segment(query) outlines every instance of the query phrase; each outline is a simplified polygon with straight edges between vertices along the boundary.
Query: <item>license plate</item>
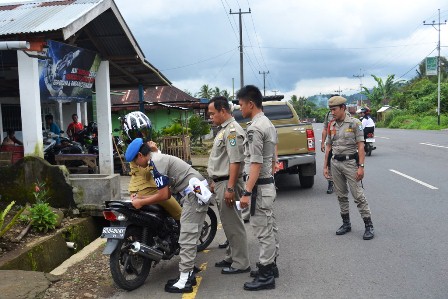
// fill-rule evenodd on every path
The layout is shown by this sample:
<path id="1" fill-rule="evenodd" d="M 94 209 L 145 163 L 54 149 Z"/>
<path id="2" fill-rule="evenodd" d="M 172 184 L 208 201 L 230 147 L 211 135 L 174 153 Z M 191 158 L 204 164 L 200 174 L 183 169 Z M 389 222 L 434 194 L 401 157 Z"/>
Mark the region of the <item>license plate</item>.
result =
<path id="1" fill-rule="evenodd" d="M 104 227 L 101 236 L 101 238 L 121 239 L 124 239 L 125 234 L 126 230 L 126 227 Z"/>
<path id="2" fill-rule="evenodd" d="M 278 166 L 279 170 L 284 170 L 285 168 L 284 161 L 279 161 Z"/>
<path id="3" fill-rule="evenodd" d="M 375 142 L 375 138 L 368 138 L 367 137 L 366 142 Z"/>

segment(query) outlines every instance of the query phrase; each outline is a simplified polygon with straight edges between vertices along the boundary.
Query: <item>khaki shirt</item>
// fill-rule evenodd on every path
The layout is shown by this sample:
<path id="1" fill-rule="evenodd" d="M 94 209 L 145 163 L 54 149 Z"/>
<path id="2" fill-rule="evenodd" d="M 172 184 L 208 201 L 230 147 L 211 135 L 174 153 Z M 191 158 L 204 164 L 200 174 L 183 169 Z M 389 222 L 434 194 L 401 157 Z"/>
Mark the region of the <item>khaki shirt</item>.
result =
<path id="1" fill-rule="evenodd" d="M 330 121 L 331 122 L 333 120 L 333 116 L 330 110 L 325 116 L 323 126 L 326 130 Z M 347 110 L 345 111 L 346 115 L 347 116 L 351 117 L 351 115 Z"/>
<path id="2" fill-rule="evenodd" d="M 210 157 L 209 156 L 207 172 L 212 179 L 228 176 L 229 174 L 229 167 L 230 163 L 242 163 L 240 167 L 240 175 L 243 171 L 244 161 L 244 139 L 245 133 L 241 126 L 237 123 L 233 117 L 226 121 L 221 125 L 221 129 L 215 137 Z"/>
<path id="3" fill-rule="evenodd" d="M 143 168 L 139 167 L 133 160 L 130 164 L 130 171 L 131 179 L 127 190 L 131 193 L 139 192 L 145 189 L 153 189 L 154 191 L 158 190 L 156 184 L 150 172 L 149 166 Z"/>
<path id="4" fill-rule="evenodd" d="M 246 139 L 244 142 L 244 153 L 245 157 L 244 164 L 245 162 L 244 170 L 245 174 L 249 174 L 250 170 L 250 163 L 261 163 L 262 165 L 259 178 L 266 178 L 272 176 L 272 160 L 275 159 L 275 147 L 278 139 L 276 129 L 269 119 L 265 116 L 263 112 L 259 112 L 252 120 L 249 124 L 246 130 Z"/>
<path id="5" fill-rule="evenodd" d="M 361 123 L 358 119 L 346 115 L 343 121 L 340 124 L 336 121 L 331 122 L 330 129 L 328 133 L 326 142 L 332 146 L 333 155 L 338 154 L 350 155 L 356 153 L 358 148 L 357 145 L 358 142 L 364 142 L 364 135 Z"/>
<path id="6" fill-rule="evenodd" d="M 151 159 L 156 169 L 152 169 L 154 179 L 159 189 L 162 187 L 164 187 L 165 179 L 161 179 L 166 177 L 170 180 L 168 184 L 172 192 L 176 194 L 184 190 L 189 184 L 189 180 L 194 177 L 198 178 L 200 181 L 204 180 L 203 176 L 197 171 L 190 166 L 189 164 L 177 157 L 169 155 L 159 153 L 151 152 Z"/>

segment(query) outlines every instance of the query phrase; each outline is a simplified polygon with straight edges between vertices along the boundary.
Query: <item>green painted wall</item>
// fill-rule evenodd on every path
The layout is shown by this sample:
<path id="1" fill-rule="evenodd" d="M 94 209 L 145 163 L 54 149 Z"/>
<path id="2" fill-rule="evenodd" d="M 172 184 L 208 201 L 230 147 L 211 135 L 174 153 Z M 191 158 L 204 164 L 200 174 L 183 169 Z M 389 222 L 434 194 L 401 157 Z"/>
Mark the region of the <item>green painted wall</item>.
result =
<path id="1" fill-rule="evenodd" d="M 194 114 L 192 110 L 184 111 L 172 109 L 161 109 L 159 110 L 155 110 L 148 112 L 147 110 L 146 114 L 152 122 L 153 129 L 159 131 L 163 128 L 170 125 L 175 119 L 182 118 L 183 122 L 187 116 L 187 118 Z M 122 111 L 112 113 L 112 129 L 120 128 L 120 123 L 117 117 L 123 116 L 131 111 L 122 110 Z M 120 132 L 113 132 L 114 135 L 118 136 Z"/>

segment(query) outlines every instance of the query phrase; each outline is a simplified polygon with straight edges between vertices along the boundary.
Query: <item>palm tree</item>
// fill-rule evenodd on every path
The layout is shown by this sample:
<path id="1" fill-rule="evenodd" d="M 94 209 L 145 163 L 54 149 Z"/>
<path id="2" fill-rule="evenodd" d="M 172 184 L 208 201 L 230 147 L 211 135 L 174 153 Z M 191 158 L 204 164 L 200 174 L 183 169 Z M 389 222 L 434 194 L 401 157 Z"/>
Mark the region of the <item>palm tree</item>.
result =
<path id="1" fill-rule="evenodd" d="M 208 99 L 211 99 L 213 94 L 213 90 L 206 84 L 204 84 L 200 89 L 200 90 L 196 95 L 196 97 Z"/>
<path id="2" fill-rule="evenodd" d="M 373 106 L 378 107 L 385 101 L 389 100 L 398 88 L 406 80 L 402 80 L 394 81 L 395 75 L 388 75 L 388 76 L 385 82 L 379 77 L 372 74 L 371 76 L 374 78 L 378 85 L 371 90 L 363 86 L 363 91 L 361 93 L 365 95 L 370 101 Z"/>

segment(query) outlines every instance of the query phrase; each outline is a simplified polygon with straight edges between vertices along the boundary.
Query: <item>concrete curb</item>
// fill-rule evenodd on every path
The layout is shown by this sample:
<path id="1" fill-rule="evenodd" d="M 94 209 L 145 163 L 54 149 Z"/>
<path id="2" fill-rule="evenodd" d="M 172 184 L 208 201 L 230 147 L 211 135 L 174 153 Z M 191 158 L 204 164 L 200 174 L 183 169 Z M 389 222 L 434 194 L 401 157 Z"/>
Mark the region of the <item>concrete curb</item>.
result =
<path id="1" fill-rule="evenodd" d="M 58 276 L 64 274 L 67 270 L 70 267 L 86 258 L 87 256 L 97 249 L 103 244 L 106 242 L 106 239 L 100 238 L 98 238 L 86 246 L 80 251 L 77 253 L 73 255 L 68 259 L 64 261 L 61 265 L 51 271 L 50 274 L 56 275 Z"/>

